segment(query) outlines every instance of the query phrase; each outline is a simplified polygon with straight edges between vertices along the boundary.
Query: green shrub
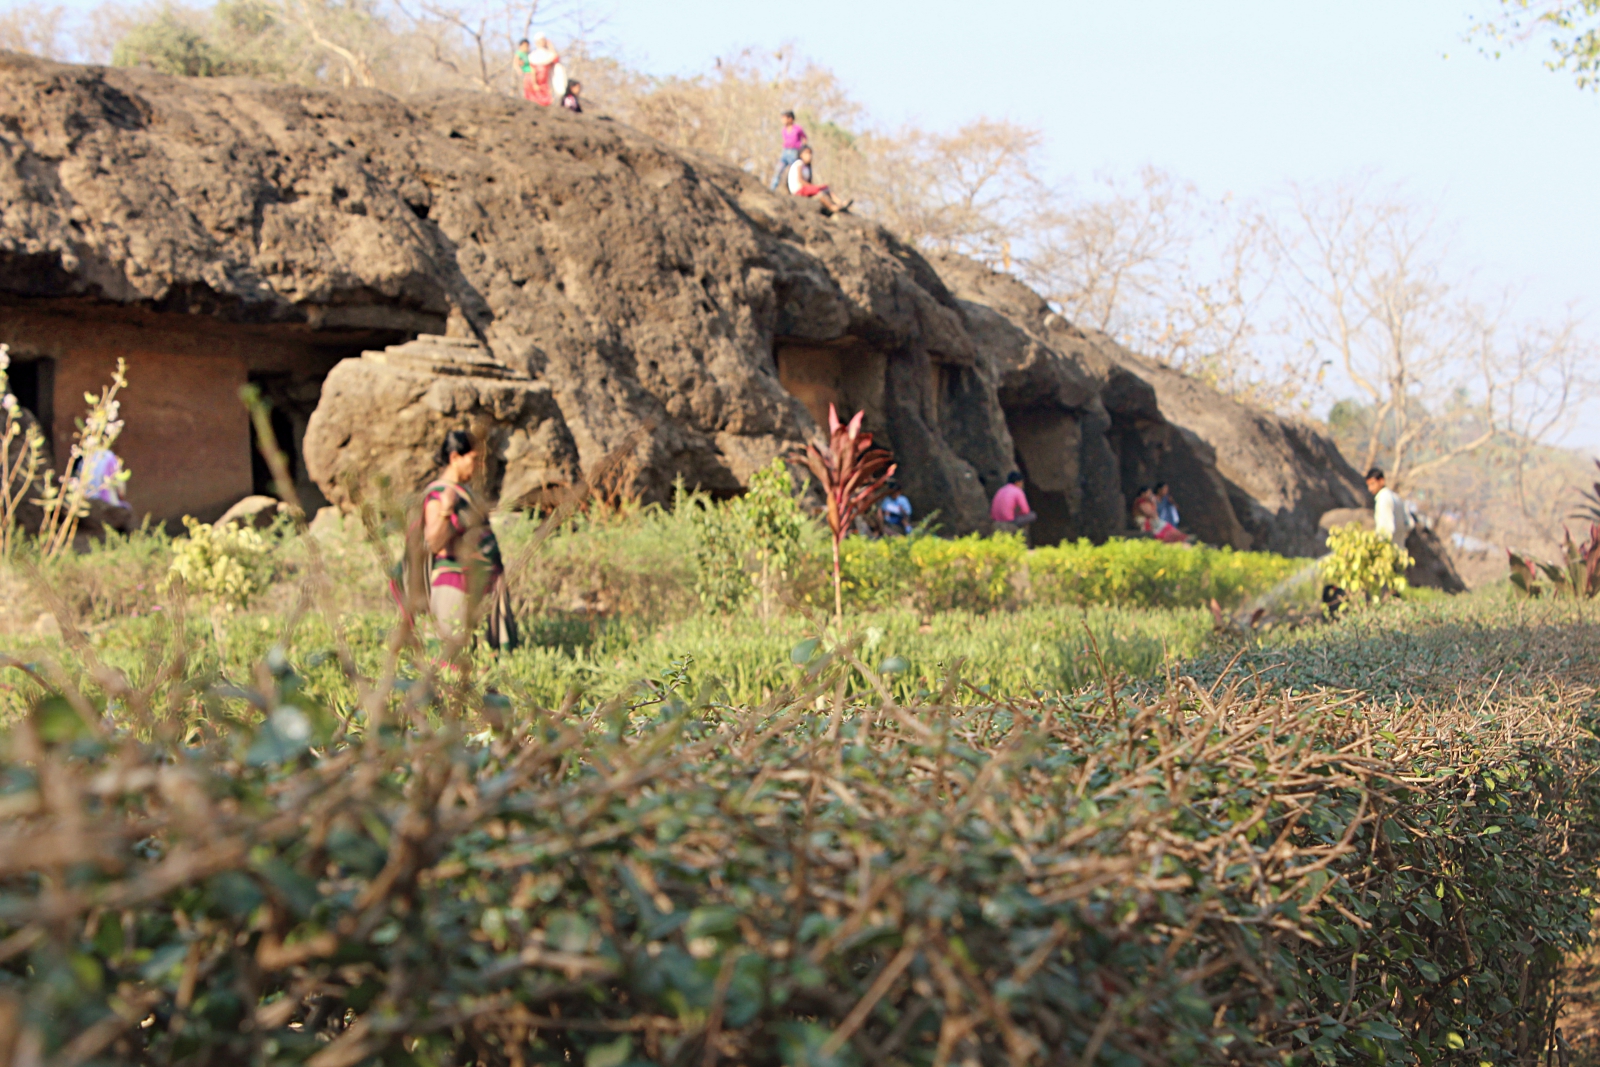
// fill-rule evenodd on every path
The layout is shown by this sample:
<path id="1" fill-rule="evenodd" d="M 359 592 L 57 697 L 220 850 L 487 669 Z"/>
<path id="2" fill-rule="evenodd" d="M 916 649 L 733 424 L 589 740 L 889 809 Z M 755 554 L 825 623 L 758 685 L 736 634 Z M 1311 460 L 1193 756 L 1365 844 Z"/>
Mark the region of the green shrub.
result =
<path id="1" fill-rule="evenodd" d="M 1387 537 L 1356 523 L 1331 528 L 1326 536 L 1329 553 L 1320 563 L 1320 573 L 1324 581 L 1343 589 L 1364 602 L 1370 597 L 1405 591 L 1409 587 L 1403 573 L 1413 562 L 1410 556 Z"/>
<path id="2" fill-rule="evenodd" d="M 137 23 L 115 44 L 111 64 L 121 67 L 147 67 L 168 75 L 208 77 L 234 73 L 231 58 L 201 30 L 187 21 L 173 9 L 158 11 L 149 21 Z"/>
<path id="3" fill-rule="evenodd" d="M 189 536 L 174 543 L 169 580 L 181 581 L 187 588 L 201 594 L 227 610 L 243 608 L 271 582 L 273 566 L 271 542 L 255 529 L 243 524 L 213 526 L 185 516 L 183 520 Z"/>
<path id="4" fill-rule="evenodd" d="M 694 537 L 693 553 L 696 593 L 704 606 L 724 612 L 735 610 L 753 594 L 759 594 L 764 612 L 770 610 L 780 588 L 791 582 L 802 559 L 806 519 L 797 502 L 792 478 L 783 460 L 777 457 L 768 466 L 752 473 L 747 493 L 722 503 L 713 502 L 702 494 L 687 494 L 680 485 L 674 510 L 686 508 Z"/>
<path id="5" fill-rule="evenodd" d="M 367 721 L 319 706 L 281 651 L 252 673 L 257 689 L 126 688 L 57 691 L 33 681 L 32 712 L 5 737 L 0 764 L 0 831 L 10 846 L 0 870 L 0 1019 L 41 1061 L 180 1063 L 694 1063 L 716 1058 L 744 1064 L 1001 1063 L 1511 1062 L 1546 1052 L 1561 953 L 1584 943 L 1599 854 L 1594 735 L 1578 725 L 1576 699 L 1556 692 L 1535 704 L 1352 708 L 1343 695 L 1241 697 L 1180 682 L 1143 703 L 1124 694 L 995 703 L 954 687 L 933 706 L 833 698 L 846 664 L 820 656 L 795 693 L 751 710 L 690 698 L 675 670 L 627 704 L 546 713 L 458 682 L 423 680 L 396 694 L 368 675 Z"/>
<path id="6" fill-rule="evenodd" d="M 1028 559 L 1035 596 L 1046 601 L 1169 607 L 1202 607 L 1213 599 L 1228 609 L 1269 590 L 1308 567 L 1306 562 L 1269 553 L 1239 552 L 1227 547 L 1181 546 L 1144 539 L 1133 540 L 1115 539 L 1097 547 L 1085 540 L 1033 550 Z"/>
<path id="7" fill-rule="evenodd" d="M 1104 604 L 1159 607 L 1203 607 L 1213 598 L 1226 608 L 1265 592 L 1306 569 L 1308 563 L 1271 554 L 1166 544 L 1153 540 L 1112 540 L 1097 546 L 1086 540 L 1029 550 L 1020 535 L 1006 534 L 986 538 L 975 535 L 957 539 L 925 537 L 847 540 L 844 551 L 847 596 L 858 606 L 873 607 L 909 600 L 926 613 L 955 609 L 984 612 L 1030 604 Z"/>

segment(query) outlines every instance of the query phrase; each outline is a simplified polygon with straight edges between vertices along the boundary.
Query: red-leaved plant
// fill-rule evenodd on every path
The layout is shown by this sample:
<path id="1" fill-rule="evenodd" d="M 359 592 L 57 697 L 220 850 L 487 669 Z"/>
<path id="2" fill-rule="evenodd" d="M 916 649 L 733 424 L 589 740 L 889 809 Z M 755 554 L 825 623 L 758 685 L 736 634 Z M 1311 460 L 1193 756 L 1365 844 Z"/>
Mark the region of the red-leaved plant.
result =
<path id="1" fill-rule="evenodd" d="M 1535 597 L 1542 595 L 1545 590 L 1541 578 L 1548 579 L 1551 592 L 1566 594 L 1581 600 L 1600 598 L 1600 523 L 1590 525 L 1587 539 L 1580 544 L 1574 541 L 1569 531 L 1564 531 L 1563 558 L 1559 563 L 1553 564 L 1527 558 L 1508 550 L 1511 569 L 1510 581 L 1522 594 Z"/>
<path id="2" fill-rule="evenodd" d="M 857 517 L 868 511 L 884 495 L 886 483 L 897 469 L 889 452 L 873 446 L 871 433 L 860 430 L 864 412 L 858 412 L 847 425 L 841 424 L 834 405 L 829 405 L 829 442 L 825 450 L 809 443 L 792 458 L 804 464 L 821 485 L 827 504 L 826 518 L 832 537 L 833 571 L 836 621 L 842 619 L 842 585 L 840 555 L 841 542 L 853 527 Z"/>

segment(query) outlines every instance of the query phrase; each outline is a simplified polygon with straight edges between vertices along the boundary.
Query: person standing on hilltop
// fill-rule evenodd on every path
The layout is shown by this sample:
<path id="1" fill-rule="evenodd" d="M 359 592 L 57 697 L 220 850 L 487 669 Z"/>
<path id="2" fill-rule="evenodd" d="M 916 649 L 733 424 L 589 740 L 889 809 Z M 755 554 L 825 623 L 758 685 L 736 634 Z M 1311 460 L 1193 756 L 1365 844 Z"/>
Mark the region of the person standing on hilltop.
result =
<path id="1" fill-rule="evenodd" d="M 518 46 L 515 55 L 515 67 L 522 80 L 522 90 L 524 99 L 530 101 L 534 100 L 535 81 L 533 67 L 530 61 L 531 48 L 530 43 L 527 39 L 523 39 L 518 42 Z"/>
<path id="2" fill-rule="evenodd" d="M 1017 532 L 1038 518 L 1032 511 L 1022 487 L 1023 476 L 1014 470 L 1007 477 L 1006 484 L 997 491 L 991 503 L 991 518 L 1000 532 Z"/>
<path id="3" fill-rule="evenodd" d="M 581 94 L 581 83 L 575 80 L 569 82 L 562 97 L 561 103 L 564 108 L 574 113 L 582 113 Z"/>
<path id="4" fill-rule="evenodd" d="M 796 121 L 795 113 L 789 109 L 781 113 L 782 128 L 782 151 L 779 164 L 770 186 L 775 192 L 784 181 L 790 169 L 799 158 L 800 150 L 807 145 L 807 133 Z"/>
<path id="5" fill-rule="evenodd" d="M 1412 526 L 1411 518 L 1404 502 L 1386 484 L 1386 477 L 1382 469 L 1374 467 L 1367 471 L 1365 478 L 1366 484 L 1374 499 L 1374 529 L 1403 552 Z"/>
<path id="6" fill-rule="evenodd" d="M 801 147 L 797 160 L 789 168 L 787 186 L 792 195 L 817 199 L 823 207 L 835 212 L 845 212 L 853 204 L 853 200 L 840 201 L 832 194 L 829 186 L 813 184 L 811 163 L 813 155 L 811 146 Z"/>
<path id="7" fill-rule="evenodd" d="M 561 58 L 551 47 L 547 36 L 541 33 L 532 38 L 532 52 L 524 54 L 524 98 L 542 106 L 551 106 L 555 101 L 552 85 L 553 74 Z"/>

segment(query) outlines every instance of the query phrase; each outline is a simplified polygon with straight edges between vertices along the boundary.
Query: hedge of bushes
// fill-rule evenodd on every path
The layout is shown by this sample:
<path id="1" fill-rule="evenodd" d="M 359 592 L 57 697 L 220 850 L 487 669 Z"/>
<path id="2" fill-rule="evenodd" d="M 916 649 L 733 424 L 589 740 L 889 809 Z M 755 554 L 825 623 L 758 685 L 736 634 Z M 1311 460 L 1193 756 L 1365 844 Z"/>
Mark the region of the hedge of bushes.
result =
<path id="1" fill-rule="evenodd" d="M 289 658 L 275 652 L 251 679 L 194 691 L 157 670 L 138 688 L 113 672 L 7 665 L 33 679 L 32 712 L 6 735 L 0 783 L 0 1055 L 11 1062 L 529 1064 L 1177 1063 L 1510 1062 L 1545 1048 L 1560 954 L 1584 941 L 1599 854 L 1595 739 L 1560 692 L 1501 714 L 1492 703 L 1397 708 L 1320 695 L 1251 696 L 1179 681 L 1142 702 L 1104 691 L 1055 702 L 997 702 L 952 680 L 927 706 L 897 706 L 863 663 L 801 646 L 794 688 L 756 709 L 718 705 L 665 683 L 597 708 L 524 706 L 451 673 L 398 688 L 363 678 L 361 712 L 322 708 L 309 699 Z M 848 699 L 847 674 L 881 696 Z"/>
<path id="2" fill-rule="evenodd" d="M 844 567 L 847 594 L 859 606 L 874 606 L 910 599 L 925 613 L 954 609 L 986 611 L 1029 604 L 1102 604 L 1145 607 L 1203 607 L 1213 598 L 1230 609 L 1307 569 L 1310 563 L 1269 553 L 1237 552 L 1230 548 L 1172 545 L 1149 539 L 1115 539 L 1099 546 L 1085 540 L 1029 550 L 1020 534 L 987 537 L 851 539 L 845 542 Z"/>

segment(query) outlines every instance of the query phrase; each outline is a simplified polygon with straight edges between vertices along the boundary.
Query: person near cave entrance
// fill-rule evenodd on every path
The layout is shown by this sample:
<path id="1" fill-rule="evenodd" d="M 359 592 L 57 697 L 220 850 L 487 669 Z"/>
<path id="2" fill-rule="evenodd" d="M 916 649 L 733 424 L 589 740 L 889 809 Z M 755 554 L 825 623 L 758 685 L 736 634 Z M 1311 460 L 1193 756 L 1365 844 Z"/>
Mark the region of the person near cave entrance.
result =
<path id="1" fill-rule="evenodd" d="M 1023 477 L 1020 472 L 1014 471 L 1008 474 L 1006 484 L 997 491 L 991 503 L 991 518 L 1000 532 L 1017 532 L 1037 520 L 1037 514 L 1032 511 L 1022 487 Z"/>
<path id="2" fill-rule="evenodd" d="M 515 620 L 510 611 L 501 552 L 486 510 L 478 505 L 469 486 L 481 463 L 478 443 L 470 432 L 460 429 L 447 432 L 436 456 L 440 474 L 424 489 L 420 518 L 408 526 L 406 553 L 397 596 L 409 616 L 423 609 L 433 616 L 438 634 L 447 644 L 462 642 L 471 623 L 469 615 L 474 604 L 483 603 L 489 646 L 497 651 L 514 649 L 519 643 Z"/>
<path id="3" fill-rule="evenodd" d="M 1181 532 L 1176 525 L 1170 522 L 1161 514 L 1158 494 L 1148 487 L 1141 487 L 1136 495 L 1132 507 L 1134 523 L 1137 529 L 1161 541 L 1171 543 L 1187 543 L 1188 537 Z"/>
<path id="4" fill-rule="evenodd" d="M 891 478 L 887 484 L 889 493 L 880 504 L 880 512 L 886 533 L 892 536 L 909 536 L 912 531 L 912 506 L 897 480 Z"/>
<path id="5" fill-rule="evenodd" d="M 798 159 L 790 165 L 787 182 L 789 191 L 792 195 L 817 199 L 819 203 L 830 211 L 841 212 L 847 211 L 852 204 L 853 200 L 840 201 L 833 195 L 829 186 L 812 184 L 812 149 L 808 145 L 800 149 Z"/>
<path id="6" fill-rule="evenodd" d="M 1153 492 L 1158 516 L 1164 521 L 1174 527 L 1178 527 L 1181 523 L 1179 511 L 1172 497 L 1169 484 L 1160 482 L 1155 485 Z"/>

